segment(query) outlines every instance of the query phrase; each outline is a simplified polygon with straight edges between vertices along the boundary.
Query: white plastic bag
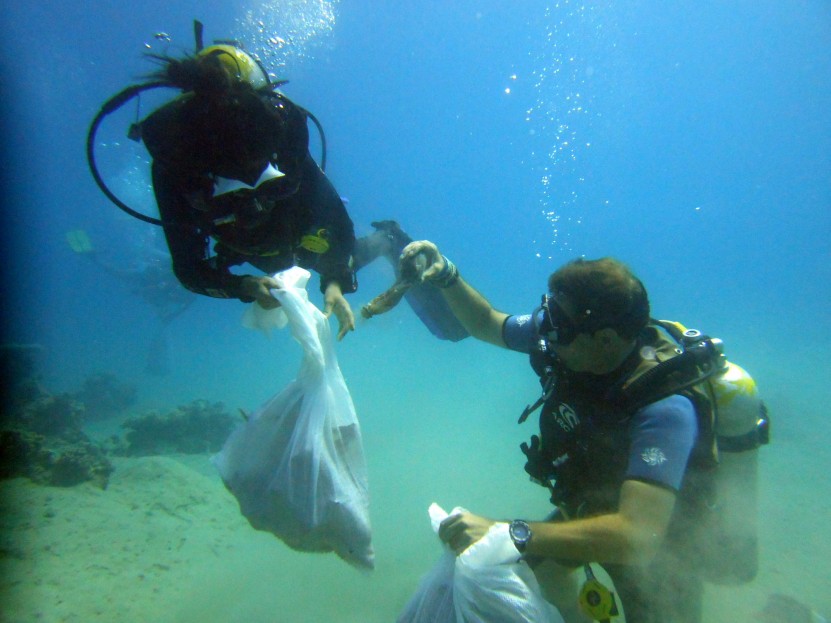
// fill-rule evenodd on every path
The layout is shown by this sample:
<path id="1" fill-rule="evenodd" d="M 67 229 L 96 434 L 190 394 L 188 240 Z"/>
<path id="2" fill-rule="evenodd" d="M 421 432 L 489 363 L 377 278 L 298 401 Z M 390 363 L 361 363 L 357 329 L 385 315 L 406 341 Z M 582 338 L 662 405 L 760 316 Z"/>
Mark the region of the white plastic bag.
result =
<path id="1" fill-rule="evenodd" d="M 442 557 L 424 579 L 398 619 L 396 623 L 564 623 L 556 608 L 544 599 L 532 570 L 521 558 L 508 534 L 506 523 L 496 523 L 485 536 L 457 557 L 447 547 Z M 434 503 L 429 510 L 433 528 L 437 533 L 440 522 L 449 515 Z M 455 508 L 451 514 L 461 513 L 463 509 Z"/>
<path id="2" fill-rule="evenodd" d="M 281 303 L 281 308 L 259 315 L 260 328 L 281 325 L 274 319 L 284 315 L 294 337 L 303 347 L 303 359 L 297 378 L 235 430 L 213 460 L 225 484 L 238 500 L 241 511 L 254 528 L 273 533 L 294 549 L 313 552 L 333 551 L 349 563 L 359 567 L 372 568 L 374 564 L 369 516 L 367 475 L 359 425 L 352 400 L 338 365 L 328 321 L 309 300 L 305 287 L 310 275 L 305 269 L 294 267 L 274 276 L 282 287 L 271 291 Z"/>

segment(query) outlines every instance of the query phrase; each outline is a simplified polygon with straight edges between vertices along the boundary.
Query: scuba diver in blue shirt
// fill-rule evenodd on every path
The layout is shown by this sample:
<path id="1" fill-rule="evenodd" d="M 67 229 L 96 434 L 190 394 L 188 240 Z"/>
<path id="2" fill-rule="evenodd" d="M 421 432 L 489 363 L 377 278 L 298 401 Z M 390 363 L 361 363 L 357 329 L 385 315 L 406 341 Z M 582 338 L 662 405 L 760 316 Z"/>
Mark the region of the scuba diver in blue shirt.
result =
<path id="1" fill-rule="evenodd" d="M 320 131 L 324 154 L 319 167 L 309 152 L 308 119 L 321 128 L 315 117 L 277 90 L 284 82 L 272 82 L 264 68 L 234 41 L 202 46 L 202 24 L 195 22 L 196 54 L 179 59 L 163 56 L 153 56 L 162 66 L 150 82 L 129 87 L 106 102 L 92 124 L 86 146 L 93 177 L 106 195 L 122 209 L 143 220 L 163 226 L 177 279 L 189 290 L 204 295 L 259 303 L 265 309 L 280 305 L 270 290 L 278 285 L 271 277 L 231 273 L 230 267 L 247 263 L 269 274 L 297 265 L 320 273 L 326 315 L 334 313 L 339 322 L 338 340 L 355 328 L 355 317 L 344 295 L 357 290 L 356 271 L 382 254 L 395 265 L 400 251 L 411 240 L 394 221 L 376 222 L 374 234 L 357 240 L 343 201 L 325 174 L 325 138 Z M 101 120 L 141 92 L 158 87 L 177 88 L 183 93 L 131 127 L 129 137 L 143 141 L 152 157 L 152 179 L 160 220 L 136 213 L 114 196 L 100 177 L 94 159 L 94 137 Z M 426 299 L 413 309 L 439 338 L 455 340 L 467 336 L 442 299 L 429 289 L 413 290 L 413 297 Z"/>
<path id="2" fill-rule="evenodd" d="M 547 597 L 558 607 L 567 621 L 608 620 L 619 614 L 614 594 L 595 577 L 589 563 L 598 563 L 610 574 L 629 623 L 700 623 L 703 580 L 735 583 L 750 581 L 758 569 L 755 521 L 756 448 L 767 442 L 768 420 L 749 375 L 723 358 L 720 341 L 663 321 L 652 321 L 646 289 L 624 264 L 610 258 L 572 261 L 551 274 L 541 305 L 529 315 L 511 315 L 498 311 L 460 276 L 457 268 L 428 240 L 407 245 L 401 256 L 402 267 L 420 263 L 422 280 L 438 288 L 463 326 L 477 339 L 528 355 L 543 387 L 542 396 L 522 413 L 520 422 L 540 408 L 540 433 L 522 446 L 531 479 L 546 487 L 557 510 L 545 521 L 512 520 L 508 531 L 522 557 L 532 566 Z M 458 554 L 483 537 L 495 521 L 468 512 L 444 520 L 438 535 Z M 727 428 L 738 423 L 725 406 L 715 425 L 715 404 L 726 404 L 729 393 L 742 398 L 742 430 Z M 574 569 L 584 569 L 587 579 L 580 591 Z M 729 483 L 731 460 L 742 468 Z"/>

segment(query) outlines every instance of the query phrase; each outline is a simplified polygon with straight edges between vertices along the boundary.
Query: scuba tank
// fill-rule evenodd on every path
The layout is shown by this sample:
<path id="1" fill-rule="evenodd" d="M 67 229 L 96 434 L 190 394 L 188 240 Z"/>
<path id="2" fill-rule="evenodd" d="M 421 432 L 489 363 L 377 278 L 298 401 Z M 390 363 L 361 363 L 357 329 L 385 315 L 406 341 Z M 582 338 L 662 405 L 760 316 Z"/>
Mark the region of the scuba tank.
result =
<path id="1" fill-rule="evenodd" d="M 760 398 L 756 384 L 746 371 L 732 362 L 727 362 L 720 372 L 708 380 L 715 403 L 715 428 L 719 462 L 715 479 L 714 505 L 711 509 L 709 537 L 702 539 L 704 550 L 702 560 L 706 561 L 706 578 L 711 582 L 719 584 L 741 584 L 753 580 L 758 570 L 757 514 L 758 510 L 758 449 L 769 442 L 769 421 L 766 409 Z"/>
<path id="2" fill-rule="evenodd" d="M 708 395 L 718 460 L 714 476 L 706 523 L 697 539 L 705 580 L 718 584 L 741 584 L 751 581 L 758 571 L 757 515 L 758 511 L 758 448 L 769 443 L 769 417 L 754 380 L 743 368 L 727 360 L 720 340 L 702 335 L 698 330 L 688 330 L 677 322 L 657 321 L 682 348 L 679 355 L 661 363 L 639 380 L 647 380 L 646 385 L 660 384 L 667 378 L 662 369 L 671 374 L 683 366 L 682 359 L 690 359 L 699 375 L 686 382 L 683 387 L 694 385 L 702 389 Z M 699 421 L 704 421 L 708 414 L 699 412 Z M 647 390 L 642 385 L 638 390 Z"/>

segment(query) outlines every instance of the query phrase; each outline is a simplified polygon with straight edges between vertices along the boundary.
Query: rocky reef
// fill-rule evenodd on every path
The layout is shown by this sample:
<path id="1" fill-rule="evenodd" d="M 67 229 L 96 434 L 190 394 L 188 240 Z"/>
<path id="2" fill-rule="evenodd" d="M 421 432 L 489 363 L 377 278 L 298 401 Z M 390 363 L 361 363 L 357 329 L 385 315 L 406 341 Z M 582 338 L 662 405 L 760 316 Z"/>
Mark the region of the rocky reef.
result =
<path id="1" fill-rule="evenodd" d="M 37 360 L 43 350 L 35 345 L 0 345 L 0 367 L 5 388 L 0 413 L 0 478 L 27 477 L 37 483 L 54 486 L 71 486 L 89 481 L 105 489 L 114 469 L 108 457 L 114 455 L 131 457 L 167 454 L 204 454 L 218 451 L 235 426 L 235 419 L 221 404 L 198 399 L 165 413 L 153 411 L 127 417 L 122 424 L 125 433 L 100 444 L 89 438 L 83 430 L 84 423 L 124 415 L 135 400 L 136 389 L 108 374 L 96 374 L 86 379 L 81 390 L 73 393 L 52 394 L 43 387 L 38 371 Z"/>
<path id="2" fill-rule="evenodd" d="M 102 448 L 90 440 L 82 430 L 85 406 L 68 394 L 52 395 L 42 387 L 37 371 L 36 358 L 41 350 L 38 346 L 4 345 L 0 348 L 0 368 L 6 388 L 0 413 L 0 478 L 24 476 L 36 482 L 56 486 L 72 486 L 88 480 L 105 489 L 113 468 Z"/>
<path id="3" fill-rule="evenodd" d="M 226 410 L 222 403 L 214 403 L 204 400 L 196 400 L 187 405 L 180 406 L 170 412 L 163 414 L 153 410 L 142 415 L 128 418 L 122 425 L 126 430 L 125 441 L 120 448 L 115 448 L 113 452 L 130 456 L 139 456 L 174 453 L 197 454 L 215 452 L 219 450 L 235 425 L 235 420 Z"/>
<path id="4" fill-rule="evenodd" d="M 107 373 L 98 373 L 85 378 L 81 390 L 71 395 L 85 406 L 84 420 L 88 422 L 106 419 L 123 413 L 136 402 L 137 388 L 133 385 L 119 380 L 115 375 Z"/>
<path id="5" fill-rule="evenodd" d="M 54 486 L 72 486 L 89 481 L 102 488 L 106 488 L 113 467 L 103 451 L 99 446 L 89 441 L 73 444 L 62 444 L 52 439 L 24 430 L 3 429 L 0 433 L 0 478 L 27 477 L 36 482 Z"/>

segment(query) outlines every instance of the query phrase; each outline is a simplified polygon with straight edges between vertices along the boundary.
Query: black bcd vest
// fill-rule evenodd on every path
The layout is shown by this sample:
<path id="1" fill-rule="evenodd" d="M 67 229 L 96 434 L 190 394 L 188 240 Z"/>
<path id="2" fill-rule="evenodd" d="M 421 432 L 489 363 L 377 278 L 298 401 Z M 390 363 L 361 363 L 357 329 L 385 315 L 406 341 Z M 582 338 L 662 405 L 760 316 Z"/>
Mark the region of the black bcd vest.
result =
<path id="1" fill-rule="evenodd" d="M 633 354 L 616 371 L 604 376 L 573 372 L 560 365 L 545 349 L 545 343 L 541 341 L 539 350 L 531 354 L 531 365 L 539 375 L 543 390 L 542 408 L 539 420 L 541 441 L 532 444 L 533 451 L 524 446 L 528 460 L 526 470 L 535 480 L 552 488 L 552 502 L 576 517 L 615 511 L 627 466 L 631 436 L 631 418 L 640 408 L 676 393 L 691 399 L 696 411 L 699 433 L 691 458 L 684 486 L 709 479 L 696 479 L 696 473 L 711 471 L 717 464 L 713 426 L 713 401 L 703 381 L 708 373 L 700 362 L 673 360 L 685 352 L 683 345 L 673 339 L 655 322 L 643 329 Z"/>

